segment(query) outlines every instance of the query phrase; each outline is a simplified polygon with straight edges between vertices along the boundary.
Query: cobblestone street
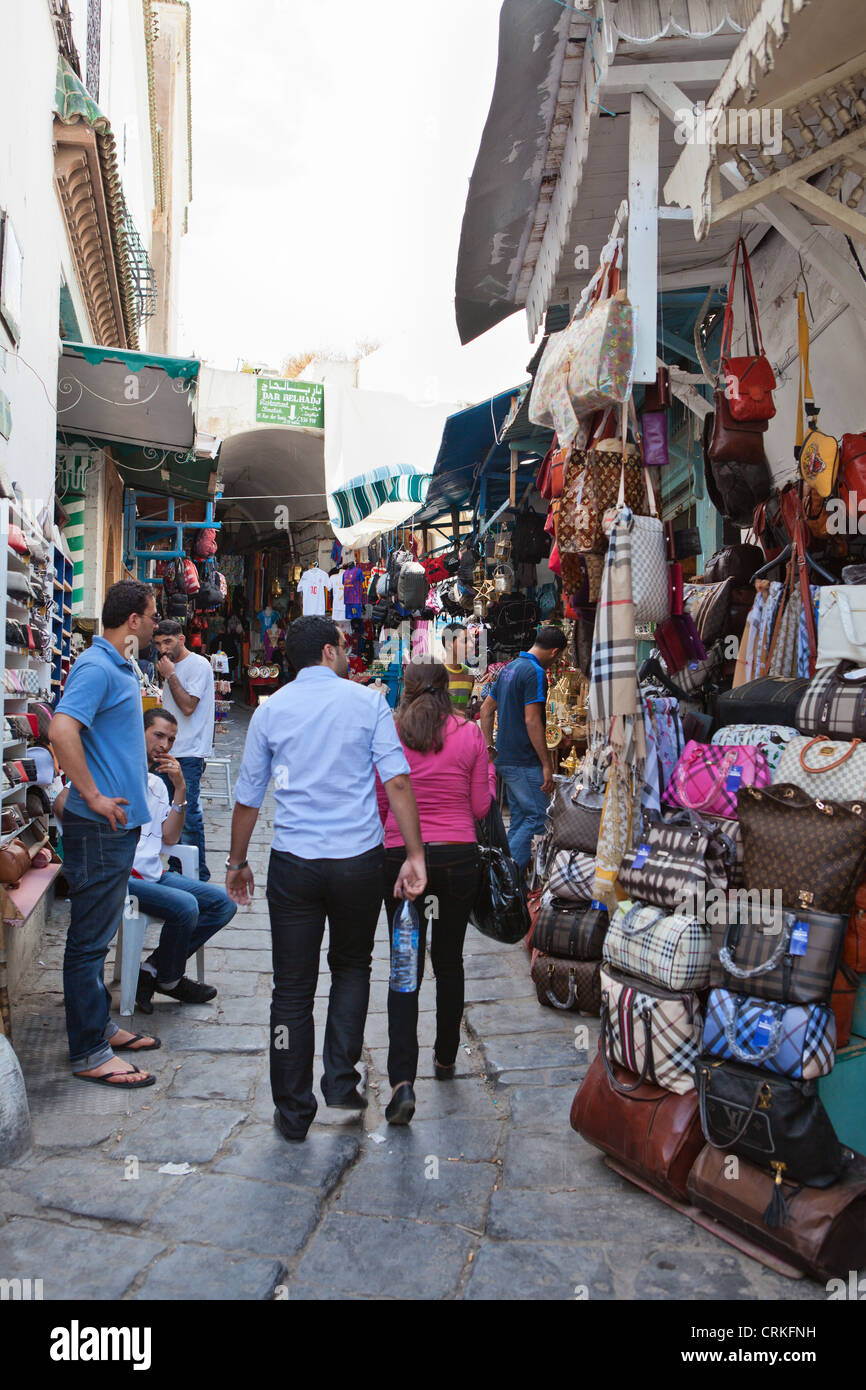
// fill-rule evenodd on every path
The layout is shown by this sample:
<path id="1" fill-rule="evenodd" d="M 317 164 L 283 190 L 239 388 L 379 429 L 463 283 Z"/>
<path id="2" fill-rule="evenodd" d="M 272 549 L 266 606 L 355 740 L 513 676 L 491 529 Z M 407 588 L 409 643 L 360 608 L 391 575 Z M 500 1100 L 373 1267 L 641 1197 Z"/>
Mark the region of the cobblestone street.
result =
<path id="1" fill-rule="evenodd" d="M 501 948 L 470 927 L 466 949 L 466 1029 L 456 1079 L 445 1084 L 432 1079 L 433 983 L 429 973 L 422 992 L 417 1117 L 405 1130 L 385 1124 L 388 950 L 384 913 L 377 934 L 365 1052 L 369 1106 L 361 1121 L 323 1106 L 303 1147 L 286 1144 L 273 1128 L 267 1059 L 271 934 L 262 890 L 271 830 L 272 802 L 264 806 L 250 854 L 257 880 L 256 897 L 206 951 L 207 979 L 220 989 L 214 1007 L 156 1002 L 153 1017 L 135 1019 L 161 1036 L 163 1048 L 145 1059 L 159 1083 L 136 1097 L 80 1085 L 68 1079 L 60 977 L 67 904 L 58 904 L 28 991 L 14 1011 L 15 1043 L 27 1079 L 35 1149 L 0 1174 L 0 1272 L 4 1277 L 42 1278 L 45 1298 L 138 1299 L 379 1299 L 824 1299 L 825 1290 L 808 1279 L 790 1281 L 762 1267 L 618 1176 L 568 1126 L 570 1102 L 597 1044 L 598 1023 L 538 1006 L 522 946 Z M 230 811 L 207 809 L 209 858 L 215 877 L 228 848 Z M 237 769 L 247 714 L 236 709 L 231 734 L 219 751 L 233 750 Z M 323 953 L 315 1022 L 321 1047 L 329 978 Z M 196 1172 L 178 1177 L 158 1171 L 163 1164 L 189 1164 Z M 589 1049 L 575 1050 L 575 1025 L 588 1024 Z"/>

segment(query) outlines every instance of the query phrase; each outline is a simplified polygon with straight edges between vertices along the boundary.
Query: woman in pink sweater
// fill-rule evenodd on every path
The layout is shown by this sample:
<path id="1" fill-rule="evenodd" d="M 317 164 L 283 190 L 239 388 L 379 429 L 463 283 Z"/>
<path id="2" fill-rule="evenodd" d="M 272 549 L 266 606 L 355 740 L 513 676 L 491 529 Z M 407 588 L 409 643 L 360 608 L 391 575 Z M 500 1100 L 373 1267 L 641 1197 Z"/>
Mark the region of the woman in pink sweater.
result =
<path id="1" fill-rule="evenodd" d="M 410 766 L 411 784 L 418 807 L 428 873 L 427 893 L 416 902 L 421 920 L 418 960 L 418 985 L 424 974 L 426 917 L 431 925 L 430 953 L 436 982 L 436 1040 L 434 1048 L 434 1073 L 437 1079 L 449 1079 L 454 1073 L 464 1003 L 463 944 L 469 915 L 480 883 L 475 821 L 487 814 L 491 799 L 491 771 L 484 739 L 477 725 L 454 713 L 449 694 L 447 669 L 439 662 L 410 663 L 405 670 L 403 693 L 394 719 Z M 418 989 L 411 993 L 388 992 L 389 1037 L 388 1073 L 393 1092 L 385 1116 L 391 1124 L 409 1124 L 415 1109 L 414 1083 L 418 1061 Z M 377 781 L 380 811 L 385 829 L 386 863 L 385 904 L 391 936 L 397 903 L 393 891 L 406 852 L 382 785 Z"/>

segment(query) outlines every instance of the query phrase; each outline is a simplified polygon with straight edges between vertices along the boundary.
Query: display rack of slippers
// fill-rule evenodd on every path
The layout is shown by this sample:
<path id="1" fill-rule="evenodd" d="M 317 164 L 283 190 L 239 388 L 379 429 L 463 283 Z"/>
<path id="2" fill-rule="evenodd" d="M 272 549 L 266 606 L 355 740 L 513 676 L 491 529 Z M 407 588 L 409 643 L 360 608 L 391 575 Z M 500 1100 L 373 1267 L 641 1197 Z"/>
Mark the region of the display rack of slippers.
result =
<path id="1" fill-rule="evenodd" d="M 603 943 L 600 1049 L 574 1099 L 570 1123 L 583 1137 L 604 1151 L 614 1168 L 759 1258 L 773 1258 L 823 1281 L 866 1264 L 866 1057 L 866 1012 L 861 974 L 866 960 L 866 745 L 866 674 L 862 661 L 820 670 L 811 681 L 768 676 L 719 697 L 712 742 L 688 741 L 662 797 L 663 816 L 646 826 L 640 844 L 623 858 L 618 885 L 629 897 L 620 902 Z"/>

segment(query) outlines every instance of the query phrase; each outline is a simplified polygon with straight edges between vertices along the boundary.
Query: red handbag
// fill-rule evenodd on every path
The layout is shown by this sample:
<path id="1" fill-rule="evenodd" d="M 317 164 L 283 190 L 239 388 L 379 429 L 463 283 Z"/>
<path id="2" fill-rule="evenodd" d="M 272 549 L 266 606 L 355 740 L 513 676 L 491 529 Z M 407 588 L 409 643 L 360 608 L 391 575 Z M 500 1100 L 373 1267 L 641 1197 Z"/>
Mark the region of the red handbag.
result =
<path id="1" fill-rule="evenodd" d="M 565 470 L 570 450 L 566 448 L 556 450 L 550 457 L 550 499 L 560 499 L 563 492 Z"/>
<path id="2" fill-rule="evenodd" d="M 849 515 L 858 516 L 858 503 L 864 512 L 866 509 L 866 480 L 866 432 L 855 434 L 844 434 L 841 439 L 841 454 L 837 487 L 840 498 L 845 502 Z"/>
<path id="3" fill-rule="evenodd" d="M 758 310 L 748 254 L 744 240 L 740 236 L 735 252 L 725 311 L 721 347 L 721 372 L 724 379 L 725 395 L 731 415 L 736 422 L 768 421 L 776 414 L 772 394 L 777 382 L 764 350 L 760 330 Z M 735 358 L 727 355 L 732 344 L 733 328 L 733 305 L 738 261 L 742 250 L 742 276 L 748 312 L 746 343 L 752 350 L 749 355 Z"/>

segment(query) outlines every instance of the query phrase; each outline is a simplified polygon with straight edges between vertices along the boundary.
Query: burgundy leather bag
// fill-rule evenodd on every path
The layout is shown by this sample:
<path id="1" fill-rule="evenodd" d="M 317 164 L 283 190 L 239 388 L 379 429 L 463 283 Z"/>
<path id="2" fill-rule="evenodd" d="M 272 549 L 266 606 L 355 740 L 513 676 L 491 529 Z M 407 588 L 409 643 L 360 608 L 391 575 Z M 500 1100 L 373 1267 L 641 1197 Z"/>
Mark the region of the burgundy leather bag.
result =
<path id="1" fill-rule="evenodd" d="M 570 1115 L 571 1126 L 583 1138 L 663 1193 L 678 1199 L 685 1199 L 688 1174 L 704 1143 L 696 1090 L 680 1095 L 646 1082 L 623 1096 L 610 1081 L 600 1051 L 590 1066 L 573 1100 Z M 630 1086 L 635 1079 L 630 1072 L 615 1063 L 611 1063 L 616 1081 Z"/>

